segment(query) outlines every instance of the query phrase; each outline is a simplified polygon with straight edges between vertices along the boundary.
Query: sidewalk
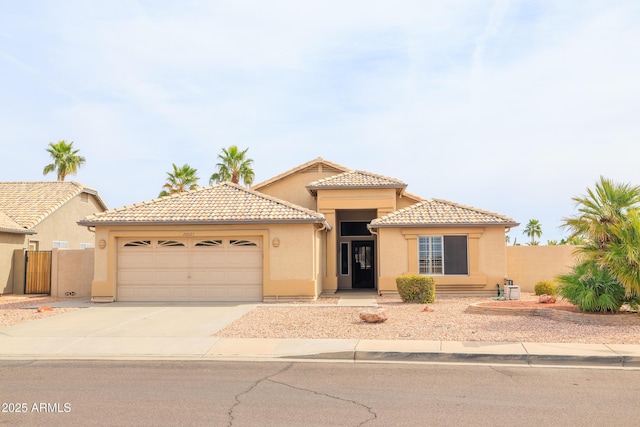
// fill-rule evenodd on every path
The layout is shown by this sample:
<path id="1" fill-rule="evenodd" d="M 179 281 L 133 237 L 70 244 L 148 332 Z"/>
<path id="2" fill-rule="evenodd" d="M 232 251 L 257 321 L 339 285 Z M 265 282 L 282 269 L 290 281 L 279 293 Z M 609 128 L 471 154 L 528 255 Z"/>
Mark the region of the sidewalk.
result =
<path id="1" fill-rule="evenodd" d="M 403 340 L 313 339 L 278 339 L 218 338 L 211 335 L 251 310 L 259 304 L 139 304 L 113 303 L 88 308 L 0 329 L 0 360 L 78 359 L 183 360 L 238 360 L 247 361 L 318 360 L 351 362 L 413 362 L 507 364 L 525 366 L 575 365 L 620 368 L 640 368 L 640 345 L 562 344 L 552 343 L 462 342 Z M 376 305 L 356 295 L 345 299 L 340 305 Z"/>

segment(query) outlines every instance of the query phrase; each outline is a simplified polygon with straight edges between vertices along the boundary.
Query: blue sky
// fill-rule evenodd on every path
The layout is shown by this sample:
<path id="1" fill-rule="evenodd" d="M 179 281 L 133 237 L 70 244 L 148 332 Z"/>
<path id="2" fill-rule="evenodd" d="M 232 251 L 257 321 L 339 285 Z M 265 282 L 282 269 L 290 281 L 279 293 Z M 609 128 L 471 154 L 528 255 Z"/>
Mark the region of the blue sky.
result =
<path id="1" fill-rule="evenodd" d="M 72 141 L 88 162 L 72 179 L 97 189 L 111 209 L 157 197 L 172 162 L 198 168 L 201 185 L 206 185 L 222 148 L 233 144 L 249 149 L 258 182 L 320 156 L 345 166 L 398 178 L 409 184 L 408 191 L 424 198 L 441 198 L 510 216 L 523 224 L 510 235 L 525 243 L 524 226 L 532 217 L 542 222 L 543 240 L 562 238 L 561 219 L 576 212 L 571 197 L 583 194 L 600 176 L 640 185 L 640 3 L 635 0 L 569 1 L 295 1 L 20 1 L 0 0 L 0 143 L 4 149 L 0 181 L 54 180 L 41 174 L 49 159 L 45 150 L 49 142 Z"/>

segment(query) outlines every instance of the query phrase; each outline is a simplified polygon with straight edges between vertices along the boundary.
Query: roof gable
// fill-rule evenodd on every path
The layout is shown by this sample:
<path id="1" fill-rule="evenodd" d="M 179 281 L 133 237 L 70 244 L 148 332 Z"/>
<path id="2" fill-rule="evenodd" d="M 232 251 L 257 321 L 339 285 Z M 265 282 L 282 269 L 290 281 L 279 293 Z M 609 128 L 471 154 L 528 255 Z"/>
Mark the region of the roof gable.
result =
<path id="1" fill-rule="evenodd" d="M 283 180 L 292 175 L 312 170 L 316 170 L 320 167 L 324 171 L 331 171 L 337 174 L 350 171 L 350 169 L 338 164 L 331 162 L 320 157 L 313 160 L 295 167 L 272 178 L 252 186 L 251 189 L 259 191 L 264 188 L 276 182 Z"/>
<path id="2" fill-rule="evenodd" d="M 520 225 L 513 219 L 496 213 L 485 211 L 475 208 L 458 204 L 444 200 L 438 199 L 430 199 L 389 214 L 380 218 L 374 219 L 371 223 L 371 228 L 395 227 L 419 227 L 442 226 L 464 225 L 479 226 L 496 225 L 508 227 L 514 227 Z"/>
<path id="3" fill-rule="evenodd" d="M 276 198 L 271 197 L 230 182 L 218 184 L 168 196 L 92 215 L 79 222 L 80 225 L 145 224 L 224 224 L 247 223 L 281 223 L 285 222 L 312 223 L 322 223 L 327 225 L 324 215 Z"/>
<path id="4" fill-rule="evenodd" d="M 397 190 L 399 195 L 403 192 L 407 185 L 403 182 L 394 178 L 387 177 L 363 171 L 349 171 L 341 174 L 318 180 L 307 185 L 307 189 L 313 194 L 317 194 L 317 190 L 324 189 L 362 189 L 385 188 L 392 188 Z"/>
<path id="5" fill-rule="evenodd" d="M 84 192 L 95 196 L 99 204 L 105 209 L 107 208 L 95 190 L 76 182 L 66 181 L 45 181 L 41 182 L 0 182 L 0 210 L 21 227 L 27 229 L 33 228 L 51 214 L 76 196 Z"/>

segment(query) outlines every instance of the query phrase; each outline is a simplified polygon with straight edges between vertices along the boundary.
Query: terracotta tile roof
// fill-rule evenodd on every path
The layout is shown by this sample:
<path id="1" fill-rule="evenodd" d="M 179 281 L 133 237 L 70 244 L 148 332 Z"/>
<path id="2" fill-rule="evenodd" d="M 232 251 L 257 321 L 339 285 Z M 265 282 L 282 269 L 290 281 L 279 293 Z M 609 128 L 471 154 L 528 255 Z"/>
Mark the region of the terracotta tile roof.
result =
<path id="1" fill-rule="evenodd" d="M 273 183 L 281 180 L 296 173 L 310 169 L 316 168 L 319 164 L 323 166 L 323 170 L 331 170 L 340 173 L 350 171 L 351 169 L 324 159 L 321 156 L 313 160 L 295 167 L 274 177 L 250 187 L 254 190 L 259 190 Z"/>
<path id="2" fill-rule="evenodd" d="M 349 171 L 341 174 L 321 179 L 308 184 L 307 188 L 311 193 L 315 195 L 319 189 L 356 189 L 379 188 L 395 188 L 400 193 L 405 189 L 407 185 L 401 181 L 396 179 L 363 171 Z"/>
<path id="3" fill-rule="evenodd" d="M 414 201 L 419 202 L 424 201 L 424 199 L 418 196 L 413 194 L 406 191 L 405 190 L 402 194 L 402 197 L 410 199 Z"/>
<path id="4" fill-rule="evenodd" d="M 3 232 L 19 234 L 34 234 L 35 232 L 26 228 L 22 227 L 14 221 L 7 215 L 4 212 L 0 211 L 0 232 Z"/>
<path id="5" fill-rule="evenodd" d="M 455 203 L 439 199 L 430 199 L 389 214 L 371 221 L 371 228 L 392 227 L 421 227 L 455 225 L 498 225 L 508 227 L 513 227 L 519 225 L 516 221 L 511 218 L 502 215 Z"/>
<path id="6" fill-rule="evenodd" d="M 42 182 L 0 182 L 0 210 L 21 227 L 28 229 L 33 228 L 49 215 L 76 196 L 83 192 L 93 194 L 105 210 L 106 206 L 99 197 L 96 191 L 77 182 L 65 181 L 44 181 Z"/>
<path id="7" fill-rule="evenodd" d="M 271 197 L 230 182 L 218 184 L 168 196 L 96 214 L 83 219 L 79 224 L 87 226 L 125 224 L 139 224 L 144 225 L 168 223 L 181 224 L 224 224 L 247 223 L 283 223 L 287 222 L 310 223 L 322 223 L 330 228 L 323 215 L 316 212 L 276 198 Z"/>

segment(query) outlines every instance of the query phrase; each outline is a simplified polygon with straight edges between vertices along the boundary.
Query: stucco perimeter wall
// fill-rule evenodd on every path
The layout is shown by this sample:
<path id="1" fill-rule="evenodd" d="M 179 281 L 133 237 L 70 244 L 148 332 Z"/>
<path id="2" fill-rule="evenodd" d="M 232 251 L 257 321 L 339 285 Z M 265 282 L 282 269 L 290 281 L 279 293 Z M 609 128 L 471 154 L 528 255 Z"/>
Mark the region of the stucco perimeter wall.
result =
<path id="1" fill-rule="evenodd" d="M 378 237 L 379 256 L 378 260 L 379 270 L 378 289 L 380 293 L 390 293 L 397 292 L 395 279 L 399 276 L 406 274 L 418 274 L 418 236 L 468 235 L 468 249 L 469 275 L 451 275 L 433 276 L 437 286 L 451 290 L 486 291 L 494 291 L 496 283 L 502 283 L 507 271 L 506 253 L 504 241 L 504 227 L 448 227 L 444 228 L 383 228 L 379 230 Z"/>
<path id="2" fill-rule="evenodd" d="M 569 272 L 576 262 L 573 253 L 577 247 L 570 245 L 557 245 L 555 246 L 506 246 L 507 262 L 507 271 L 508 277 L 514 281 L 514 284 L 520 286 L 522 291 L 527 292 L 534 292 L 534 288 L 536 283 L 543 280 L 554 281 L 555 277 Z"/>
<path id="3" fill-rule="evenodd" d="M 265 224 L 264 225 L 154 226 L 119 227 L 100 226 L 96 227 L 96 241 L 94 275 L 91 294 L 94 298 L 107 300 L 116 296 L 117 244 L 117 239 L 123 237 L 165 237 L 258 236 L 262 239 L 263 257 L 263 298 L 315 298 L 319 294 L 318 290 L 322 285 L 316 282 L 321 268 L 318 264 L 319 255 L 317 251 L 320 244 L 317 239 L 324 239 L 324 231 L 317 231 L 320 225 L 316 224 Z"/>
<path id="4" fill-rule="evenodd" d="M 94 273 L 94 249 L 73 250 L 63 249 L 53 249 L 52 254 L 51 289 L 51 295 L 57 297 L 89 297 L 91 294 L 91 286 Z"/>
<path id="5" fill-rule="evenodd" d="M 4 233 L 0 233 L 0 293 L 4 294 L 13 293 L 17 293 L 14 289 L 14 282 L 16 275 L 14 258 L 18 254 L 23 254 L 22 250 L 24 247 L 25 235 L 21 234 Z M 24 274 L 20 272 L 20 277 L 24 277 Z"/>

